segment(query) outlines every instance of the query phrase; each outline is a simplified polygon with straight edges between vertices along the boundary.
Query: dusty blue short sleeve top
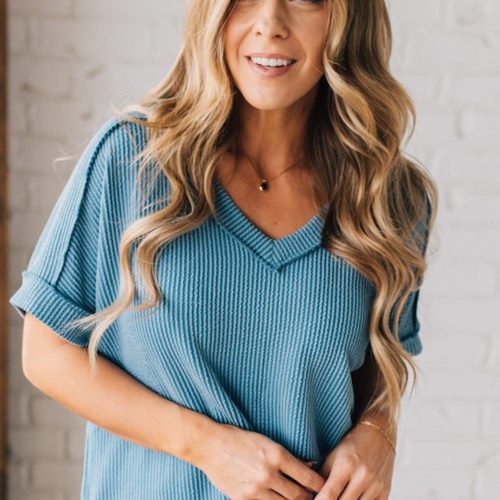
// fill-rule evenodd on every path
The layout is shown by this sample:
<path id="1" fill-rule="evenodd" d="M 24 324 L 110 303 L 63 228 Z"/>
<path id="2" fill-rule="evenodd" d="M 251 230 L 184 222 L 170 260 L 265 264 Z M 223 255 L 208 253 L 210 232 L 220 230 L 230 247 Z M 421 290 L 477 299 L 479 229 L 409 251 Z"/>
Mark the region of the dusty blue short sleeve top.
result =
<path id="1" fill-rule="evenodd" d="M 222 422 L 259 432 L 281 444 L 300 459 L 321 461 L 351 427 L 354 401 L 351 373 L 362 365 L 368 346 L 368 323 L 374 288 L 356 269 L 321 246 L 322 212 L 316 215 L 297 231 L 281 239 L 270 239 L 245 216 L 219 182 L 215 181 L 217 214 L 192 231 L 176 239 L 159 253 L 156 271 L 164 299 L 155 313 L 126 311 L 106 330 L 98 351 L 159 395 Z M 9 300 L 22 317 L 27 310 L 72 344 L 86 347 L 89 333 L 65 328 L 67 322 L 110 305 L 119 293 L 119 238 L 127 226 L 139 217 L 135 186 L 137 166 L 131 159 L 147 141 L 143 127 L 135 124 L 121 124 L 113 117 L 100 128 L 85 149 L 57 201 L 35 247 L 19 287 Z M 141 447 L 87 421 L 81 498 L 88 500 L 181 500 L 225 498 L 199 469 L 174 456 Z M 400 321 L 400 337 L 404 348 L 414 356 L 422 351 L 417 314 L 418 291 L 410 296 Z M 170 190 L 164 179 L 158 179 L 154 194 L 164 198 Z"/>

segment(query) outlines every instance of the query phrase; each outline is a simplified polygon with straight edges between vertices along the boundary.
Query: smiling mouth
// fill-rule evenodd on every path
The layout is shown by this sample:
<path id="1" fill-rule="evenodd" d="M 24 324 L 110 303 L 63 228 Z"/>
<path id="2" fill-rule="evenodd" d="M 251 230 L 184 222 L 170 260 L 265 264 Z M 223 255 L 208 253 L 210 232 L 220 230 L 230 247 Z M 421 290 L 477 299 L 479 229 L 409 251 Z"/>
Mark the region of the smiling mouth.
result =
<path id="1" fill-rule="evenodd" d="M 253 61 L 251 57 L 252 56 L 244 56 L 249 62 L 254 64 L 263 68 L 269 69 L 280 68 L 285 68 L 293 66 L 297 61 L 298 60 L 292 59 L 291 58 L 291 62 L 289 64 L 280 66 L 268 66 L 262 65 Z"/>

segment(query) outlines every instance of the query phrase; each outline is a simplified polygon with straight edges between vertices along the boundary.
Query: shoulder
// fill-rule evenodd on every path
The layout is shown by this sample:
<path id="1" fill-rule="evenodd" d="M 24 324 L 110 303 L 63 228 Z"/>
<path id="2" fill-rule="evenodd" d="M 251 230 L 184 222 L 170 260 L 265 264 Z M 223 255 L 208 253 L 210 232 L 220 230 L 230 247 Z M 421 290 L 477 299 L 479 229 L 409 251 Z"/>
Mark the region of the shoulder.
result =
<path id="1" fill-rule="evenodd" d="M 87 146 L 86 152 L 88 163 L 92 163 L 98 161 L 110 162 L 116 161 L 131 160 L 135 154 L 139 153 L 144 147 L 146 143 L 146 130 L 144 126 L 128 121 L 125 115 L 115 115 L 104 122 L 93 136 Z M 140 120 L 144 117 L 137 112 L 131 114 Z"/>
<path id="2" fill-rule="evenodd" d="M 85 190 L 87 200 L 99 204 L 98 200 L 104 200 L 116 192 L 123 196 L 127 194 L 128 190 L 132 189 L 137 172 L 139 163 L 136 157 L 144 148 L 146 144 L 146 127 L 127 120 L 125 116 L 116 115 L 107 119 L 93 134 L 80 155 L 72 174 L 69 186 L 73 186 L 73 190 Z M 134 112 L 133 116 L 141 119 L 142 115 Z"/>
<path id="3" fill-rule="evenodd" d="M 148 142 L 147 126 L 139 122 L 145 121 L 146 115 L 135 110 L 111 117 L 100 127 L 89 145 L 87 154 L 94 159 L 82 162 L 91 165 L 96 172 L 86 178 L 94 195 L 88 197 L 98 201 L 99 209 L 104 220 L 111 220 L 113 225 L 120 220 L 120 226 L 129 224 L 141 217 L 150 213 L 167 199 L 171 189 L 170 184 L 150 152 L 146 161 L 142 154 Z M 128 116 L 135 118 L 139 123 L 130 120 Z"/>

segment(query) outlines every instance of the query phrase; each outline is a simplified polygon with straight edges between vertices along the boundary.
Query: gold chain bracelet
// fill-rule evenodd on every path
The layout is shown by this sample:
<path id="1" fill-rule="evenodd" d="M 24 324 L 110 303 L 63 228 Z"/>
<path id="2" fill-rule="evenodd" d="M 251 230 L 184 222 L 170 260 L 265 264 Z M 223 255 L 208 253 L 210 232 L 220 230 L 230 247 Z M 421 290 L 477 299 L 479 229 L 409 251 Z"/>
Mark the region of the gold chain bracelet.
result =
<path id="1" fill-rule="evenodd" d="M 396 447 L 392 440 L 389 437 L 384 429 L 378 425 L 368 420 L 362 420 L 357 423 L 366 425 L 371 426 L 379 430 L 384 436 L 391 446 L 394 452 L 395 454 L 396 452 Z"/>

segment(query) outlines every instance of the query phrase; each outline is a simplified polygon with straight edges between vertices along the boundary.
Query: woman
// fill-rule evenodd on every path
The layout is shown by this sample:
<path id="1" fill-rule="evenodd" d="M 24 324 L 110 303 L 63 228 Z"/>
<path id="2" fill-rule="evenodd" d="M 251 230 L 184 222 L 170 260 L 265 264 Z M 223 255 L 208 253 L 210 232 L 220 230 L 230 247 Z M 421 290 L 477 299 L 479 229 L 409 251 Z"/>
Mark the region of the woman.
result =
<path id="1" fill-rule="evenodd" d="M 403 156 L 399 149 L 413 108 L 410 98 L 387 70 L 392 37 L 384 0 L 239 0 L 191 0 L 187 10 L 184 46 L 168 77 L 143 100 L 103 126 L 82 155 L 37 244 L 21 285 L 10 301 L 25 318 L 23 353 L 24 373 L 35 386 L 88 420 L 82 499 L 137 499 L 294 498 L 387 500 L 394 466 L 398 406 L 408 380 L 406 361 L 416 374 L 412 356 L 422 351 L 416 310 L 428 236 L 435 217 L 437 191 L 427 171 Z"/>

